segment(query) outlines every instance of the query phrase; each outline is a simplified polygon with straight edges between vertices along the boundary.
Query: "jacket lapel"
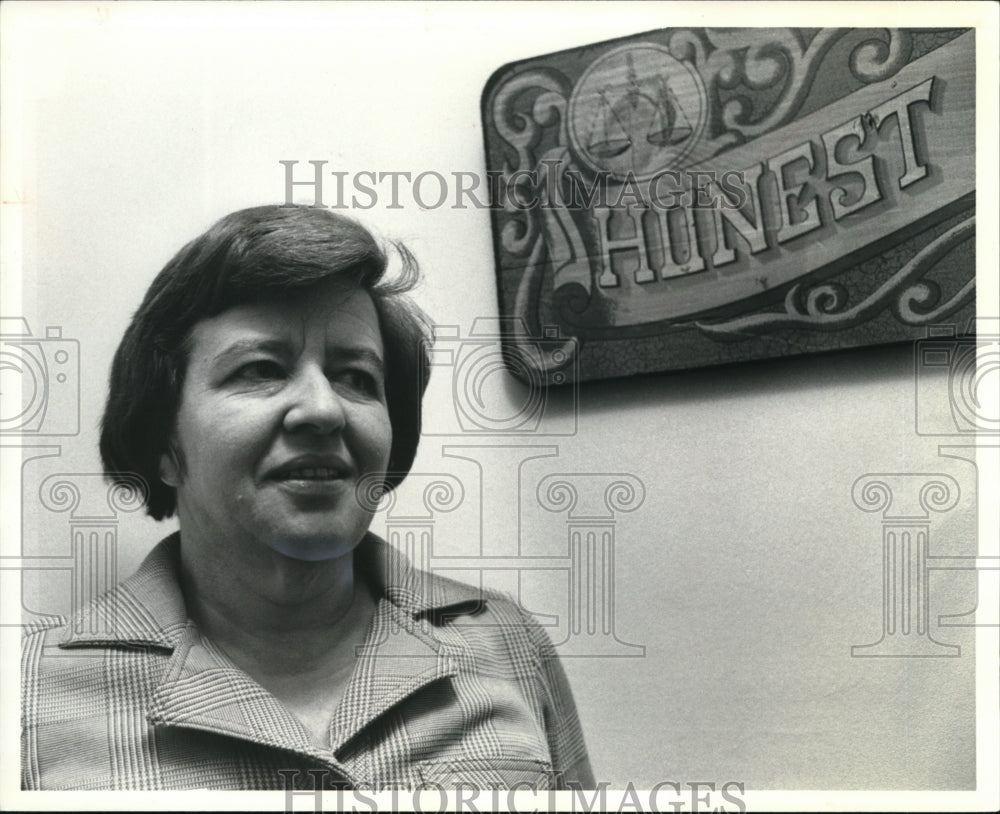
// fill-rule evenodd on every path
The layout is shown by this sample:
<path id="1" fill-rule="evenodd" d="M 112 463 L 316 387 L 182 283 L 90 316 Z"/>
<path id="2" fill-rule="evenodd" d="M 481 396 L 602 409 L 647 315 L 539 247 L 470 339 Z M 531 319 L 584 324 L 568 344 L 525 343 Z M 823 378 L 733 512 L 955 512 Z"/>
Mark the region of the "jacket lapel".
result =
<path id="1" fill-rule="evenodd" d="M 345 694 L 335 712 L 331 724 L 331 746 L 335 753 L 385 713 L 427 685 L 456 674 L 456 666 L 446 648 L 421 629 L 422 623 L 383 598 L 379 603 L 364 643 L 357 650 L 357 661 Z"/>
<path id="2" fill-rule="evenodd" d="M 278 748 L 320 756 L 320 752 L 310 746 L 305 728 L 277 699 L 236 666 L 209 640 L 203 637 L 194 623 L 189 623 L 173 652 L 164 678 L 154 691 L 147 718 L 152 724 L 199 729 Z"/>
<path id="3" fill-rule="evenodd" d="M 331 748 L 336 752 L 388 711 L 426 686 L 456 675 L 462 654 L 455 652 L 434 635 L 434 624 L 451 611 L 467 612 L 481 605 L 481 595 L 476 589 L 414 570 L 405 556 L 377 537 L 369 534 L 356 551 L 360 571 L 366 575 L 380 600 L 364 643 L 357 651 L 357 661 L 347 690 L 334 715 L 331 725 Z"/>
<path id="4" fill-rule="evenodd" d="M 73 616 L 60 644 L 62 648 L 105 646 L 145 646 L 171 652 L 163 680 L 154 689 L 146 718 L 154 725 L 199 729 L 303 754 L 344 770 L 331 756 L 396 705 L 428 685 L 455 675 L 462 654 L 454 654 L 432 634 L 435 617 L 473 610 L 483 601 L 476 589 L 414 571 L 407 559 L 372 534 L 358 548 L 362 572 L 370 578 L 379 600 L 347 688 L 330 722 L 331 751 L 311 747 L 305 727 L 272 695 L 237 667 L 188 619 L 179 583 L 179 534 L 166 538 L 149 554 L 135 574 Z"/>

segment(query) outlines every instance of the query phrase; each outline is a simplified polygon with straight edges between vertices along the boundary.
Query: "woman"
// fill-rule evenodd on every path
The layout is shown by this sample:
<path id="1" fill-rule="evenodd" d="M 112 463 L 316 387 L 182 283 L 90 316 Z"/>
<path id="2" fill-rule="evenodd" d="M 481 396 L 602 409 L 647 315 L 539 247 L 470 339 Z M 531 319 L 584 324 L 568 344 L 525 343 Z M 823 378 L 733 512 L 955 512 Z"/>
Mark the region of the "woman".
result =
<path id="1" fill-rule="evenodd" d="M 126 482 L 122 473 L 137 473 L 148 483 L 147 510 L 157 520 L 177 513 L 180 531 L 158 544 L 134 574 L 73 619 L 41 624 L 24 638 L 23 784 L 26 789 L 312 788 L 317 778 L 327 787 L 510 786 L 559 787 L 594 784 L 572 699 L 552 646 L 537 624 L 508 599 L 411 569 L 404 559 L 370 532 L 372 483 L 394 489 L 410 470 L 420 436 L 419 404 L 427 384 L 426 329 L 419 312 L 404 296 L 416 279 L 412 257 L 400 247 L 405 272 L 395 281 L 385 280 L 386 257 L 368 231 L 352 221 L 320 208 L 267 206 L 232 213 L 182 249 L 155 279 L 115 354 L 100 448 L 108 477 Z"/>

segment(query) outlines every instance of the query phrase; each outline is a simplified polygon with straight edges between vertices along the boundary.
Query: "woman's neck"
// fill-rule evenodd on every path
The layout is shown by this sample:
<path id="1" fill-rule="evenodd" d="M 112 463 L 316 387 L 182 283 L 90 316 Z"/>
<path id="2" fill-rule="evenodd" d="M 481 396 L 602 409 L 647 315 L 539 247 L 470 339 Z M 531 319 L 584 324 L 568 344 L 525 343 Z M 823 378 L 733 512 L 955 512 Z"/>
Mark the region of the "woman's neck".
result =
<path id="1" fill-rule="evenodd" d="M 197 623 L 202 632 L 251 675 L 275 671 L 305 672 L 325 662 L 343 641 L 350 647 L 362 643 L 375 604 L 363 580 L 356 579 L 353 552 L 336 559 L 319 562 L 300 561 L 259 546 L 232 556 L 225 545 L 201 545 L 195 540 L 187 541 L 181 533 L 181 581 L 189 616 Z"/>
<path id="2" fill-rule="evenodd" d="M 334 560 L 313 563 L 294 560 L 269 549 L 250 551 L 237 558 L 220 556 L 221 546 L 203 547 L 181 536 L 181 581 L 188 612 L 199 628 L 237 666 L 280 701 L 300 721 L 311 745 L 329 749 L 330 721 L 347 688 L 356 663 L 358 646 L 362 645 L 376 609 L 376 599 L 365 580 L 356 576 L 353 552 Z"/>

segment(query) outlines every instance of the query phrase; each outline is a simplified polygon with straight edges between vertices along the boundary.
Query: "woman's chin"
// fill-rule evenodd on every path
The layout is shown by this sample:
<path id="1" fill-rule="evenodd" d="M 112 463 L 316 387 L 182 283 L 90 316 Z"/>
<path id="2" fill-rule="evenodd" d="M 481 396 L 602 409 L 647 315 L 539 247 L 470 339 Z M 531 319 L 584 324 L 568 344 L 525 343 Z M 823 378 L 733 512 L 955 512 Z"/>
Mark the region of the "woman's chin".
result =
<path id="1" fill-rule="evenodd" d="M 327 535 L 321 538 L 297 537 L 277 539 L 265 541 L 267 546 L 274 551 L 288 558 L 305 562 L 322 562 L 338 558 L 348 554 L 357 546 L 357 541 L 348 541 L 332 539 Z"/>

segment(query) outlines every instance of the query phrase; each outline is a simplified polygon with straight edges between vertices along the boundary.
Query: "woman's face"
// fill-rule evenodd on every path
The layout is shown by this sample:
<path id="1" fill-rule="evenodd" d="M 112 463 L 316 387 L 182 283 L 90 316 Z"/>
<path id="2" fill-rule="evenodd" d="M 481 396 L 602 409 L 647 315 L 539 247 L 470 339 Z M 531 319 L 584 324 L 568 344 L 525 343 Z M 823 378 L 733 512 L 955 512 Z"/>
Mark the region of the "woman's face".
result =
<path id="1" fill-rule="evenodd" d="M 370 296 L 361 289 L 328 282 L 320 286 L 278 301 L 238 306 L 196 324 L 189 339 L 189 358 L 173 440 L 184 467 L 170 453 L 162 458 L 163 481 L 176 487 L 181 531 L 185 543 L 208 544 L 262 545 L 295 559 L 319 561 L 350 553 L 368 528 L 373 514 L 359 503 L 355 491 L 360 477 L 385 472 L 393 436 L 385 398 L 384 353 L 377 313 Z"/>

